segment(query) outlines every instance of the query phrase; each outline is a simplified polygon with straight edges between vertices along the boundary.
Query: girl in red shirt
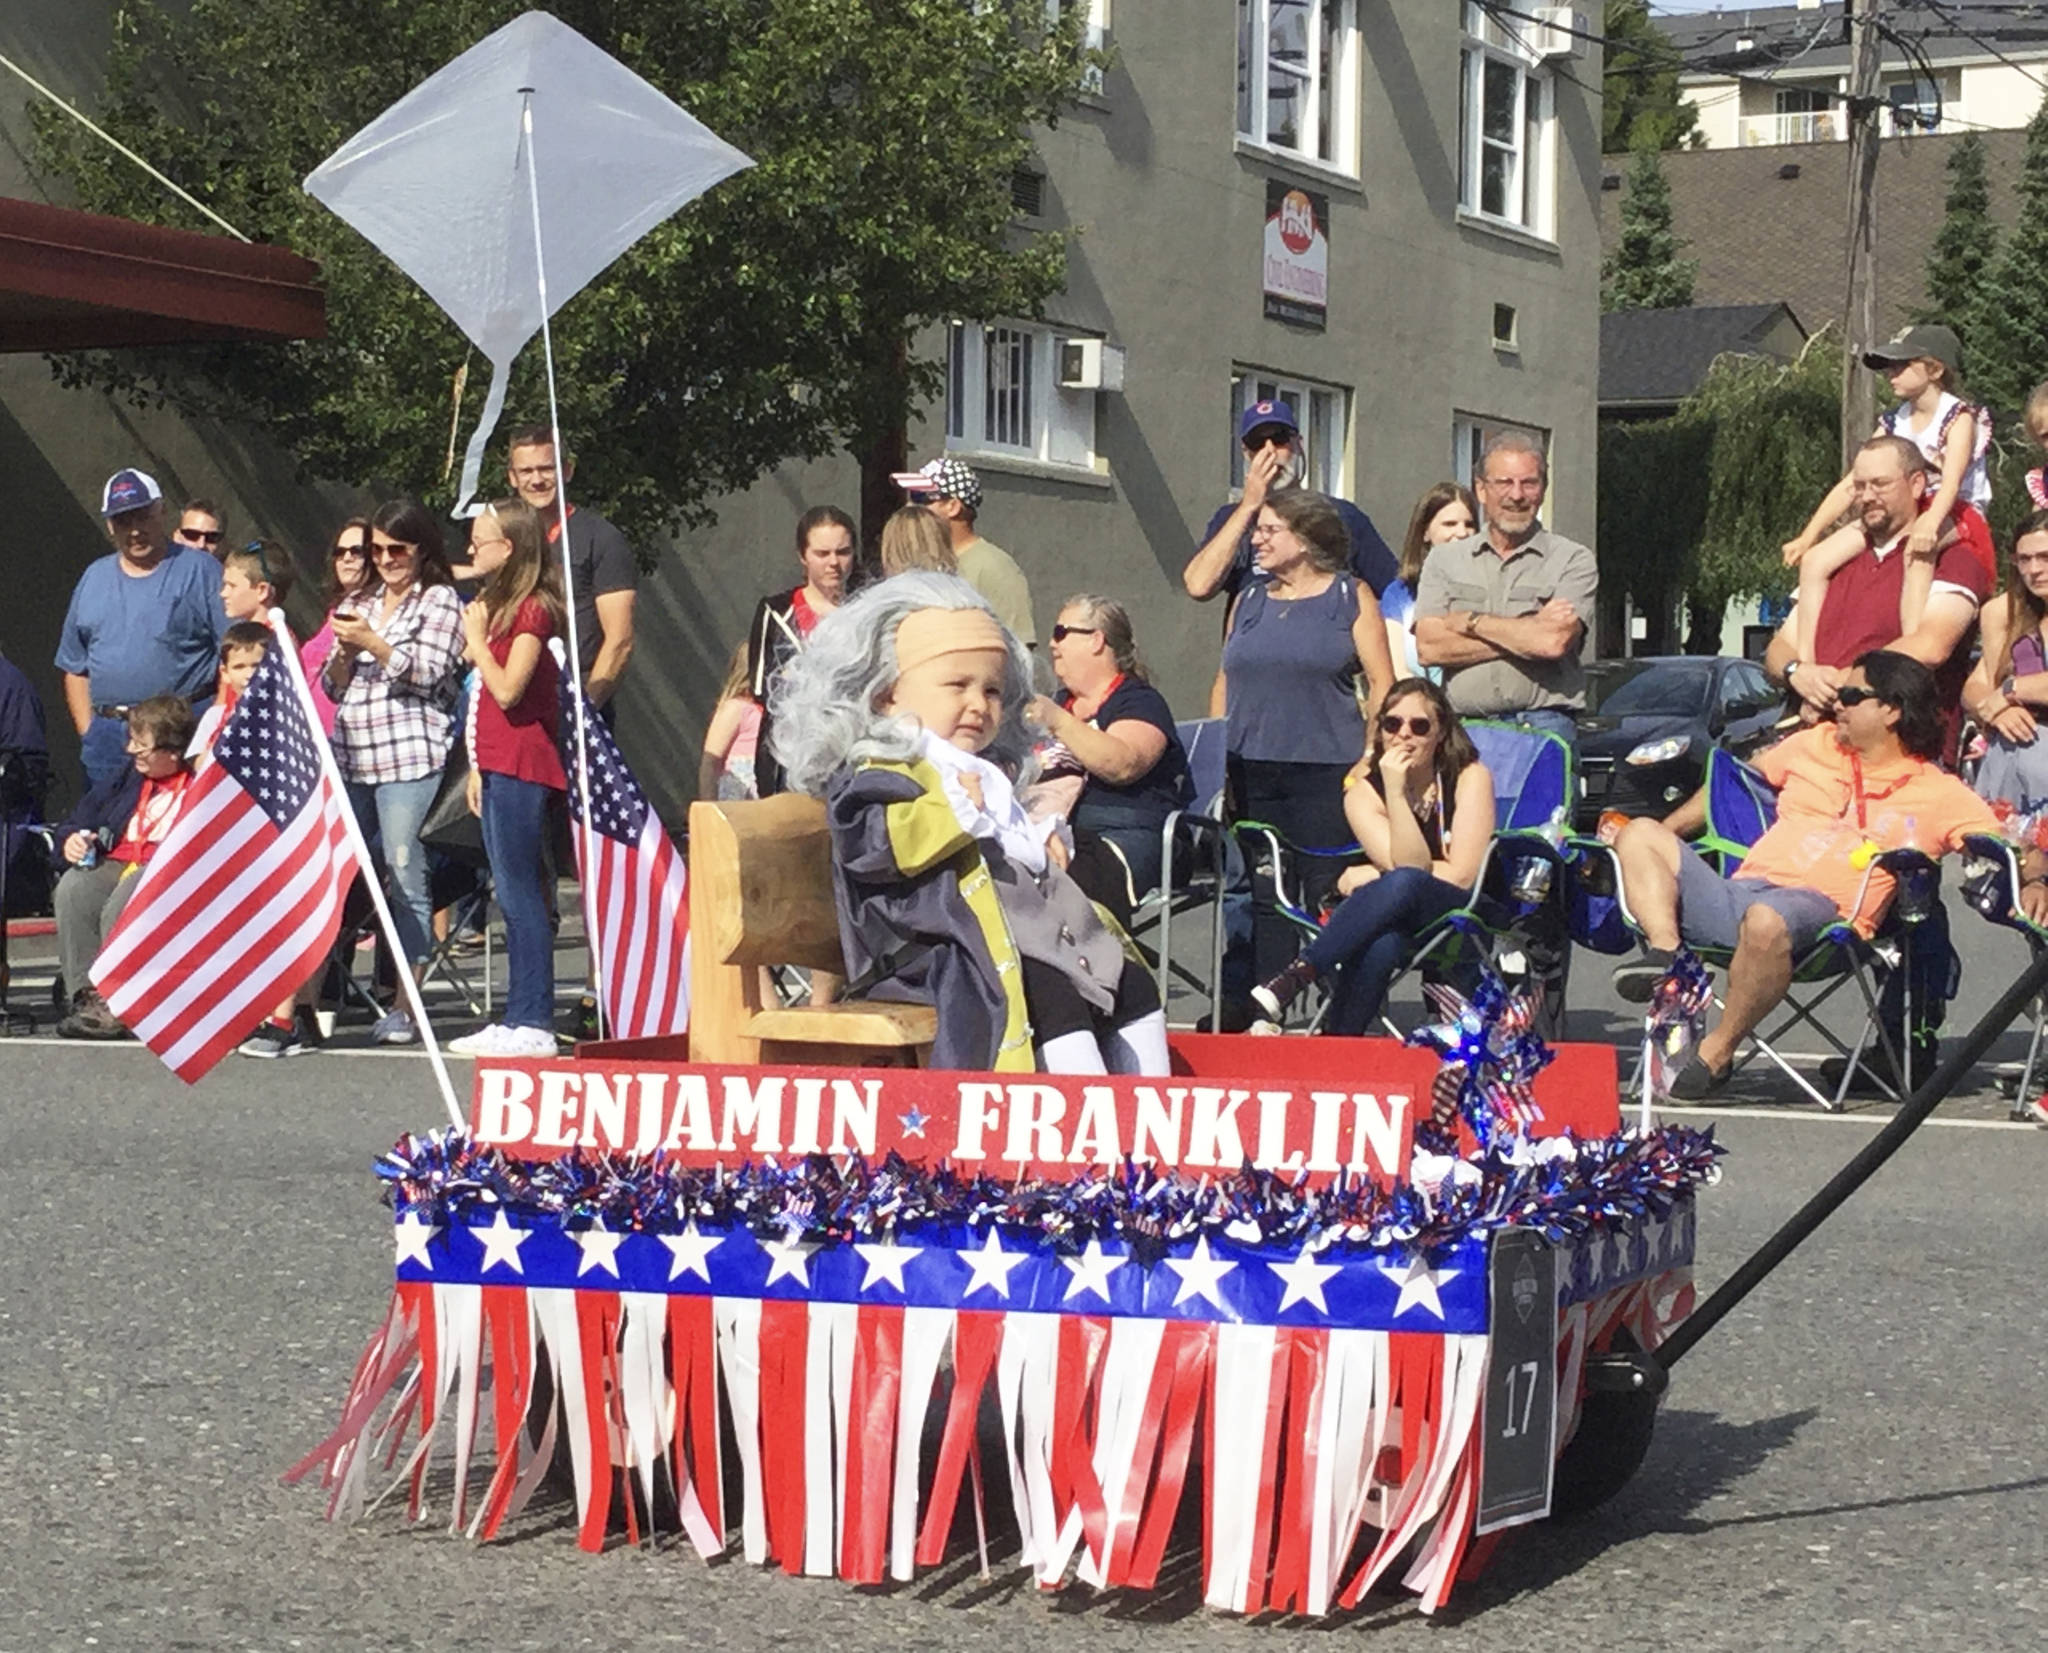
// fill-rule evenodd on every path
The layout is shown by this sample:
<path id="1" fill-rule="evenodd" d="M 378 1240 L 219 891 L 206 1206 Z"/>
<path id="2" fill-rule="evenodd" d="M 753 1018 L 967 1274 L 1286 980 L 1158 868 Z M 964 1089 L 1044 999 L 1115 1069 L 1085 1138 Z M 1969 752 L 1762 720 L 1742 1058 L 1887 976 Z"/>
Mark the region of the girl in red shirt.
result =
<path id="1" fill-rule="evenodd" d="M 507 553 L 463 615 L 467 657 L 478 675 L 470 803 L 480 816 L 497 902 L 504 916 L 509 980 L 504 1019 L 450 1045 L 456 1054 L 506 1057 L 555 1055 L 553 1027 L 553 940 L 548 917 L 546 840 L 550 793 L 567 791 L 557 740 L 560 717 L 560 673 L 547 642 L 564 624 L 559 579 L 537 512 L 517 499 L 497 502 L 475 524 L 472 547 L 503 539 Z"/>

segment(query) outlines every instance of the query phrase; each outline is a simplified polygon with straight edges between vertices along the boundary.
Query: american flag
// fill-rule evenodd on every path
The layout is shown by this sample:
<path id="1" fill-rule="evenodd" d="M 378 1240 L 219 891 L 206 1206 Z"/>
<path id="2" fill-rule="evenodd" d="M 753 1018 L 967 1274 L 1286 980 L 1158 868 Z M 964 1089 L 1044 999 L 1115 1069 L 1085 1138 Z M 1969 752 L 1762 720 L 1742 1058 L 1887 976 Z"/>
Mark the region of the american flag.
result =
<path id="1" fill-rule="evenodd" d="M 607 728 L 586 699 L 584 708 L 592 801 L 590 833 L 582 831 L 584 812 L 577 760 L 575 714 L 565 671 L 559 743 L 569 789 L 579 873 L 590 896 L 607 1030 L 616 1039 L 682 1033 L 689 1025 L 687 869 L 663 825 L 631 774 Z M 595 868 L 583 864 L 594 854 Z"/>
<path id="2" fill-rule="evenodd" d="M 265 656 L 218 733 L 209 763 L 190 785 L 175 821 L 95 963 L 91 977 L 115 1014 L 186 1083 L 196 1082 L 276 1005 L 305 982 L 333 946 L 354 868 L 342 817 L 347 805 L 323 772 L 318 747 L 286 666 L 274 647 Z"/>

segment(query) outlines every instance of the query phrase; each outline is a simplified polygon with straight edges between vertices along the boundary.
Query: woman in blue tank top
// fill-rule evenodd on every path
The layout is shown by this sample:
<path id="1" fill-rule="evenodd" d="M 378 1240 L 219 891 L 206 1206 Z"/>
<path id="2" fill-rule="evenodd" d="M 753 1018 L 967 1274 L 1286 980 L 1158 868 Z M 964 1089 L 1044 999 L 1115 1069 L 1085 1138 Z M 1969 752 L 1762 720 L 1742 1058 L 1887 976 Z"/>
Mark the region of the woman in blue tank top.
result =
<path id="1" fill-rule="evenodd" d="M 1236 818 L 1269 823 L 1302 850 L 1341 850 L 1353 845 L 1343 806 L 1343 779 L 1364 749 L 1365 724 L 1354 682 L 1362 668 L 1374 708 L 1394 680 L 1386 631 L 1374 594 L 1348 572 L 1349 537 L 1340 514 L 1326 497 L 1297 488 L 1270 495 L 1252 531 L 1257 577 L 1239 595 L 1222 652 L 1227 701 L 1230 791 Z M 1273 904 L 1268 868 L 1255 883 L 1254 979 L 1269 977 L 1294 954 L 1294 932 Z M 1333 855 L 1301 858 L 1302 899 L 1313 909 L 1332 889 L 1344 858 Z"/>

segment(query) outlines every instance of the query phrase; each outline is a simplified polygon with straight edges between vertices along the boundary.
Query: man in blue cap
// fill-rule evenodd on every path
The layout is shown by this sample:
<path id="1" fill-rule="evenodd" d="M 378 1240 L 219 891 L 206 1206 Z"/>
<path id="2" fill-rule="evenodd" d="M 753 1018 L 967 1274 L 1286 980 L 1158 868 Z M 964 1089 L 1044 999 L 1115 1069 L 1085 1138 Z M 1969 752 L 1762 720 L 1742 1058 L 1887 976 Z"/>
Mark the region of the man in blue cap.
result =
<path id="1" fill-rule="evenodd" d="M 1184 569 L 1182 582 L 1190 597 L 1206 602 L 1220 591 L 1234 598 L 1253 568 L 1250 531 L 1271 490 L 1301 484 L 1306 462 L 1303 439 L 1293 407 L 1285 400 L 1261 400 L 1247 406 L 1240 422 L 1240 438 L 1245 454 L 1244 485 L 1238 503 L 1220 507 L 1209 520 L 1201 545 Z M 1333 500 L 1351 537 L 1351 571 L 1378 596 L 1398 575 L 1398 560 L 1365 513 L 1350 501 Z"/>
<path id="2" fill-rule="evenodd" d="M 88 789 L 129 768 L 127 718 L 131 707 L 160 694 L 182 695 L 199 713 L 214 695 L 220 640 L 228 623 L 220 597 L 220 567 L 210 555 L 168 541 L 162 491 L 150 475 L 133 468 L 115 472 L 103 489 L 102 514 L 114 552 L 89 564 L 74 588 L 54 664 L 62 671 L 66 705 L 81 741 L 81 757 Z"/>

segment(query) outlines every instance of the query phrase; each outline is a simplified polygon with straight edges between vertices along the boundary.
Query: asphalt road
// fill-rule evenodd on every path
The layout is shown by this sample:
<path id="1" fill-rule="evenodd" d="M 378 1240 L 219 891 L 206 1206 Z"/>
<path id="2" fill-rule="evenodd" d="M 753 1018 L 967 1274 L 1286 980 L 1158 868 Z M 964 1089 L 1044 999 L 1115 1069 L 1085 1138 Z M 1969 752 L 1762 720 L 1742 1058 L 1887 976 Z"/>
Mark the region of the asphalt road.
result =
<path id="1" fill-rule="evenodd" d="M 390 1238 L 367 1164 L 399 1131 L 432 1123 L 439 1109 L 417 1057 L 333 1054 L 279 1065 L 236 1061 L 188 1092 L 137 1048 L 0 1043 L 0 1120 L 14 1261 L 0 1276 L 0 1653 L 80 1648 L 537 1649 L 687 1646 L 969 1650 L 1323 1646 L 1324 1627 L 1212 1617 L 1187 1590 L 1146 1601 L 1041 1594 L 1012 1574 L 985 1582 L 959 1569 L 904 1591 L 867 1593 L 730 1564 L 707 1569 L 682 1545 L 581 1555 L 564 1504 L 539 1510 L 512 1541 L 481 1549 L 383 1510 L 352 1529 L 326 1524 L 317 1490 L 281 1486 L 279 1473 L 325 1432 L 389 1287 Z M 1398 1595 L 1375 1599 L 1342 1628 L 1395 1649 L 1453 1632 L 1461 1650 L 1627 1647 L 1980 1649 L 2039 1646 L 2048 1605 L 2048 1444 L 2032 1406 L 2048 1352 L 2033 1273 L 2047 1245 L 2048 1133 L 1967 1116 L 1938 1122 L 1677 1370 L 1648 1464 L 1619 1498 L 1584 1523 L 1528 1529 L 1432 1624 Z M 1872 1132 L 1874 1116 L 1724 1112 L 1728 1175 L 1701 1203 L 1701 1285 L 1713 1283 Z"/>

